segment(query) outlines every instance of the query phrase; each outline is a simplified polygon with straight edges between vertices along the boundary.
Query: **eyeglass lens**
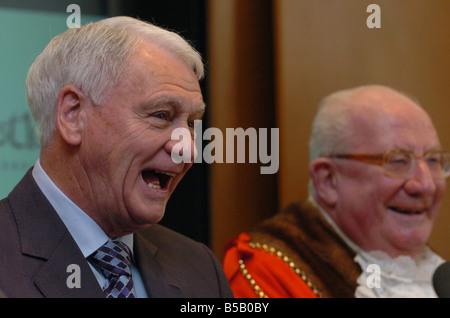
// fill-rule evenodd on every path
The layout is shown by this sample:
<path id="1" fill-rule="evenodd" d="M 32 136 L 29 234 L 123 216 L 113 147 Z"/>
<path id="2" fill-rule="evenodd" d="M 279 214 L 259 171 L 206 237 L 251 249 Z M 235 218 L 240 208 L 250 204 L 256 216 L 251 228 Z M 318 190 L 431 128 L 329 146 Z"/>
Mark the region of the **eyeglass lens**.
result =
<path id="1" fill-rule="evenodd" d="M 417 163 L 417 159 L 413 153 L 406 152 L 400 151 L 389 153 L 385 159 L 384 167 L 387 173 L 394 176 L 403 177 L 408 176 L 412 172 L 415 167 Z M 427 153 L 423 159 L 426 163 L 430 171 L 432 176 L 436 178 L 447 177 L 450 173 L 450 167 L 449 158 L 441 153 L 437 152 L 431 152 Z"/>

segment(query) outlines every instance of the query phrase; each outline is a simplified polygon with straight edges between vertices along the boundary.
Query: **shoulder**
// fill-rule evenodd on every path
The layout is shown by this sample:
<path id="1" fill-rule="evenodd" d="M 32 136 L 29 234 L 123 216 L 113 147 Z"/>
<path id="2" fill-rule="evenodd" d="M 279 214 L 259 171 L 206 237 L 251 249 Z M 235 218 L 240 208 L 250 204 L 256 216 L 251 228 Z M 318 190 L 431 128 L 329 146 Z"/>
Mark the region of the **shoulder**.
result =
<path id="1" fill-rule="evenodd" d="M 136 233 L 136 240 L 137 244 L 143 243 L 156 254 L 159 259 L 169 262 L 178 257 L 178 262 L 188 264 L 205 267 L 209 264 L 217 267 L 218 260 L 212 252 L 205 244 L 196 241 L 186 236 L 159 224 L 155 224 L 143 231 Z"/>
<path id="2" fill-rule="evenodd" d="M 187 249 L 192 250 L 198 250 L 203 253 L 205 249 L 208 249 L 204 244 L 196 241 L 186 236 L 159 224 L 154 224 L 145 230 L 141 231 L 135 234 L 140 238 L 148 242 L 152 245 L 159 250 L 170 251 L 182 251 Z"/>
<path id="3" fill-rule="evenodd" d="M 290 204 L 270 218 L 264 220 L 255 227 L 252 232 L 258 231 L 260 230 L 264 231 L 265 228 L 278 228 L 282 229 L 287 226 L 293 228 L 302 227 L 305 222 L 309 222 L 316 221 L 322 218 L 317 208 L 308 200 L 299 200 L 301 201 L 294 202 Z"/>
<path id="4" fill-rule="evenodd" d="M 166 277 L 170 277 L 171 281 L 185 291 L 185 297 L 231 297 L 233 296 L 223 272 L 221 264 L 213 253 L 206 245 L 158 224 L 154 224 L 147 229 L 143 231 L 136 233 L 135 241 L 137 250 L 141 253 L 140 257 L 150 257 L 156 260 Z M 144 252 L 146 256 L 142 255 Z"/>

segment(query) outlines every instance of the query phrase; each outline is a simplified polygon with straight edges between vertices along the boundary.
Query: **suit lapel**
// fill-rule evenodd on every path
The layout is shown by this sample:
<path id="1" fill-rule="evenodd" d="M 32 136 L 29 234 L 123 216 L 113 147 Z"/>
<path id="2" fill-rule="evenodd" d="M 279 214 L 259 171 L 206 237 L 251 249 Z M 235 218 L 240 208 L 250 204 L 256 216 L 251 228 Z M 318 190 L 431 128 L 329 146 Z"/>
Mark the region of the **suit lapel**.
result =
<path id="1" fill-rule="evenodd" d="M 84 297 L 89 298 L 105 297 L 101 290 L 99 285 L 90 267 L 67 230 L 66 233 L 56 245 L 55 250 L 47 261 L 39 270 L 35 276 L 34 281 L 36 285 L 45 296 L 51 298 L 80 298 Z M 79 286 L 73 286 L 67 283 L 76 281 L 79 282 Z"/>
<path id="2" fill-rule="evenodd" d="M 23 179 L 9 195 L 9 200 L 16 219 L 21 241 L 22 253 L 40 260 L 45 263 L 36 267 L 34 279 L 35 284 L 46 297 L 104 297 L 95 277 L 80 250 L 56 212 L 41 191 L 35 182 L 30 169 Z M 81 288 L 69 288 L 66 281 L 73 272 L 67 270 L 70 264 L 79 265 Z"/>
<path id="3" fill-rule="evenodd" d="M 144 284 L 148 294 L 148 297 L 157 298 L 180 297 L 184 297 L 181 287 L 170 281 L 170 277 L 166 277 L 163 266 L 157 256 L 158 252 L 158 248 L 148 241 L 139 233 L 135 233 L 134 238 L 134 243 L 135 263 L 139 270 L 144 281 Z"/>

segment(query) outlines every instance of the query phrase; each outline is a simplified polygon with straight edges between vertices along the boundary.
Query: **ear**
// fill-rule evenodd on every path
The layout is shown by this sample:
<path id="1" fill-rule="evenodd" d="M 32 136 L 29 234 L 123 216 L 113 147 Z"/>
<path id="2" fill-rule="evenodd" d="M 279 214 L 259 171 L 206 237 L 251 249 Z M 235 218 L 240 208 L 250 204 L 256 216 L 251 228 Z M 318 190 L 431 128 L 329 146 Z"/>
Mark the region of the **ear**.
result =
<path id="1" fill-rule="evenodd" d="M 59 133 L 66 143 L 73 146 L 78 146 L 81 142 L 81 137 L 82 119 L 83 105 L 85 98 L 81 90 L 71 85 L 67 85 L 61 89 L 57 97 L 56 106 L 56 123 Z"/>
<path id="2" fill-rule="evenodd" d="M 316 199 L 318 203 L 322 202 L 331 208 L 337 204 L 338 198 L 338 194 L 336 172 L 335 166 L 332 160 L 328 158 L 324 158 L 320 157 L 313 160 L 310 164 L 308 169 L 315 191 Z"/>

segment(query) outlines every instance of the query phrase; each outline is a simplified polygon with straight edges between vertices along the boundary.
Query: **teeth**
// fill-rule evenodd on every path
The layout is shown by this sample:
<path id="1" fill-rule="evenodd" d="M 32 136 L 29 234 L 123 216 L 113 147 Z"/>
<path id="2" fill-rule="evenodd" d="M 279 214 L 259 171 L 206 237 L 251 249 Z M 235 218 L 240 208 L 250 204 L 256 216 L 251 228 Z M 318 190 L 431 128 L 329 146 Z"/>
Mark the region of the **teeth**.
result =
<path id="1" fill-rule="evenodd" d="M 422 210 L 415 210 L 417 211 L 411 210 L 405 210 L 398 208 L 392 208 L 390 209 L 400 213 L 407 214 L 418 214 L 422 213 Z"/>
<path id="2" fill-rule="evenodd" d="M 148 183 L 148 186 L 152 188 L 158 189 L 162 189 L 161 188 L 159 185 L 151 184 L 153 183 Z"/>
<path id="3" fill-rule="evenodd" d="M 163 174 L 167 175 L 171 177 L 175 177 L 175 173 L 164 172 L 162 171 L 155 170 L 155 173 Z"/>
<path id="4" fill-rule="evenodd" d="M 154 170 L 154 173 L 159 174 L 166 175 L 170 177 L 175 177 L 176 175 L 175 173 L 165 172 L 157 170 Z M 161 189 L 161 186 L 158 181 L 156 184 L 151 182 L 149 182 L 148 185 L 151 188 L 157 189 Z"/>

